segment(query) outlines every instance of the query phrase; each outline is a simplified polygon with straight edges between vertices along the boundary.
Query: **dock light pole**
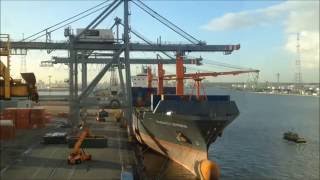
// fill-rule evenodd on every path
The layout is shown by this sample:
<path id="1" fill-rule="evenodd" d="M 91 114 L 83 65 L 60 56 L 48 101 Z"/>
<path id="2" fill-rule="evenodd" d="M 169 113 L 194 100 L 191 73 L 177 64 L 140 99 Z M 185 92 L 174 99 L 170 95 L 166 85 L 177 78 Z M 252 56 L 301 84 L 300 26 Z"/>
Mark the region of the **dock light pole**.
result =
<path id="1" fill-rule="evenodd" d="M 49 81 L 49 88 L 48 86 L 49 90 L 49 96 L 51 96 L 51 77 L 53 76 L 49 75 L 48 77 Z"/>

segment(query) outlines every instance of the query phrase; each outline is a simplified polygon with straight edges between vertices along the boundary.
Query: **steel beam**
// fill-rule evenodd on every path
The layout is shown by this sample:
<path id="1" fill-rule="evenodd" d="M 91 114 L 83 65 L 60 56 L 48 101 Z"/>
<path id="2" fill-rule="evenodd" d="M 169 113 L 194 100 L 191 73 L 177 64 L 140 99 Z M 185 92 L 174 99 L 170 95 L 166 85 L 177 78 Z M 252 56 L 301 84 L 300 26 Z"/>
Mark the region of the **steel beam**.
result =
<path id="1" fill-rule="evenodd" d="M 78 94 L 78 64 L 77 51 L 73 52 L 75 53 L 74 60 L 74 95 L 75 99 L 77 98 Z"/>
<path id="2" fill-rule="evenodd" d="M 125 89 L 123 76 L 122 69 L 122 65 L 119 60 L 118 67 L 118 73 L 120 81 L 120 85 L 122 94 L 123 95 L 122 98 L 123 102 L 125 102 L 126 98 L 123 98 L 123 97 L 125 94 Z"/>
<path id="3" fill-rule="evenodd" d="M 157 63 L 166 64 L 174 64 L 176 63 L 175 60 L 167 59 L 130 59 L 130 64 L 159 64 Z M 89 58 L 87 59 L 80 59 L 79 58 L 78 63 L 100 64 L 107 64 L 114 60 L 110 58 Z M 52 63 L 55 64 L 63 63 L 64 64 L 70 63 L 70 62 L 69 58 L 58 57 L 54 57 L 51 59 L 53 59 Z M 186 59 L 184 60 L 184 64 L 192 64 L 201 65 L 202 58 L 196 58 L 194 59 Z M 120 58 L 120 62 L 124 62 L 124 58 Z M 114 63 L 117 64 L 117 62 Z"/>
<path id="4" fill-rule="evenodd" d="M 99 73 L 89 85 L 80 95 L 79 98 L 80 101 L 89 95 L 89 94 L 93 89 L 99 82 L 104 75 L 111 66 L 114 63 L 112 62 L 111 62 L 107 64 Z"/>
<path id="5" fill-rule="evenodd" d="M 82 85 L 81 90 L 84 91 L 87 86 L 87 63 L 81 63 L 82 65 L 82 73 L 81 71 L 82 78 L 82 82 L 81 80 Z"/>
<path id="6" fill-rule="evenodd" d="M 104 75 L 111 66 L 112 65 L 114 64 L 123 50 L 121 49 L 122 50 L 118 51 L 114 57 L 113 61 L 112 61 L 105 66 L 93 80 L 84 91 L 83 90 L 79 96 L 78 100 L 80 101 L 89 95 L 89 94 L 93 89 L 99 82 Z"/>
<path id="7" fill-rule="evenodd" d="M 118 3 L 109 11 L 95 24 L 92 28 L 94 29 L 106 18 L 122 3 L 122 0 L 119 1 L 117 0 L 114 1 L 117 2 L 118 1 Z"/>
<path id="8" fill-rule="evenodd" d="M 152 45 L 141 43 L 129 43 L 129 47 L 130 51 L 165 51 L 184 52 L 182 51 L 189 52 L 231 52 L 240 49 L 240 45 L 204 45 L 182 44 L 152 44 Z M 40 50 L 50 49 L 59 50 L 69 50 L 70 46 L 69 42 L 63 42 L 57 43 L 51 42 L 45 43 L 47 42 L 11 42 L 11 49 L 24 49 L 31 50 L 29 49 Z M 117 51 L 121 49 L 126 45 L 123 44 L 110 44 L 98 42 L 92 42 L 88 43 L 82 42 L 77 42 L 74 46 L 74 50 L 106 50 Z M 0 48 L 4 48 L 4 43 L 0 42 Z"/>
<path id="9" fill-rule="evenodd" d="M 130 63 L 129 61 L 130 57 L 130 53 L 131 47 L 129 47 L 130 40 L 129 37 L 129 0 L 124 0 L 124 43 L 126 47 L 124 52 L 124 56 L 125 60 L 124 60 L 126 76 L 126 86 L 127 102 L 126 102 L 128 107 L 126 113 L 125 112 L 128 127 L 129 133 L 129 135 L 133 135 L 132 122 L 132 112 L 133 112 L 132 108 L 132 104 L 131 77 Z"/>
<path id="10" fill-rule="evenodd" d="M 69 118 L 73 128 L 76 128 L 78 124 L 77 112 L 76 108 L 77 109 L 75 100 L 75 77 L 75 64 L 76 52 L 71 46 L 69 50 L 69 54 L 71 63 L 70 62 L 69 77 L 69 97 L 70 95 L 69 104 Z M 70 37 L 70 41 L 73 41 L 73 37 Z"/>
<path id="11" fill-rule="evenodd" d="M 114 53 L 92 53 L 91 52 L 90 57 L 97 57 L 106 56 L 113 57 L 114 55 Z"/>
<path id="12" fill-rule="evenodd" d="M 93 20 L 84 30 L 77 35 L 76 34 L 75 39 L 77 39 L 86 31 L 91 28 L 91 26 L 95 25 L 94 26 L 94 28 L 101 23 L 101 21 L 105 19 L 107 17 L 105 16 L 102 18 L 101 18 L 105 13 L 109 11 L 109 10 L 117 1 L 118 0 L 114 0 L 108 7 Z M 99 23 L 95 23 L 99 20 L 100 19 Z M 113 11 L 112 9 L 111 13 Z"/>

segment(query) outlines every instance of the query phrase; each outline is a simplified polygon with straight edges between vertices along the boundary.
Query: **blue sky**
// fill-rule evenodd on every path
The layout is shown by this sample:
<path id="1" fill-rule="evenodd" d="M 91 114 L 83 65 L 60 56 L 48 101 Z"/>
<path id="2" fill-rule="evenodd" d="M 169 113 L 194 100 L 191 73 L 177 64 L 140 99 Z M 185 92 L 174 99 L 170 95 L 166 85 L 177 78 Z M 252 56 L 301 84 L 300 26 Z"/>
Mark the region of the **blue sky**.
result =
<path id="1" fill-rule="evenodd" d="M 145 1 L 146 4 L 198 39 L 203 40 L 210 44 L 241 44 L 241 49 L 233 54 L 225 56 L 220 53 L 192 53 L 193 56 L 203 56 L 208 63 L 212 60 L 261 70 L 260 81 L 276 81 L 276 72 L 280 72 L 280 81 L 293 81 L 295 69 L 294 62 L 296 56 L 294 47 L 295 43 L 294 38 L 296 31 L 305 32 L 301 39 L 301 44 L 305 47 L 302 53 L 303 67 L 302 65 L 303 78 L 304 82 L 319 82 L 319 58 L 318 53 L 319 41 L 315 40 L 310 43 L 309 39 L 319 39 L 319 24 L 316 24 L 317 19 L 307 19 L 309 23 L 300 27 L 306 20 L 301 18 L 296 20 L 292 18 L 297 14 L 301 17 L 309 17 L 310 12 L 314 14 L 314 18 L 320 10 L 315 8 L 317 1 L 296 1 L 292 3 L 284 1 L 184 1 L 159 1 Z M 23 32 L 27 36 L 98 4 L 102 1 L 30 1 L 1 1 L 1 33 L 9 33 L 13 39 L 20 39 Z M 143 12 L 132 3 L 131 8 L 131 27 L 141 33 L 151 41 L 156 41 L 157 37 L 161 36 L 163 41 L 180 42 L 185 41 L 173 32 Z M 50 56 L 43 52 L 31 51 L 27 57 L 28 71 L 34 71 L 39 79 L 46 80 L 48 72 L 54 75 L 54 79 L 59 80 L 67 78 L 66 67 L 56 66 L 50 69 L 38 67 L 41 60 L 49 60 Z M 115 16 L 122 16 L 121 6 L 110 17 L 104 21 L 103 28 L 111 25 Z M 12 57 L 13 65 L 13 75 L 18 76 L 20 68 L 20 57 Z M 73 29 L 86 26 L 96 15 L 93 15 L 72 25 Z M 226 70 L 215 66 L 205 66 L 198 68 L 204 71 L 213 71 Z M 54 40 L 64 40 L 62 29 L 51 35 Z M 221 78 L 216 81 L 224 80 L 228 81 L 243 80 L 248 76 Z M 139 56 L 147 56 L 147 53 L 140 53 Z M 132 36 L 133 41 L 138 40 Z M 62 52 L 54 52 L 60 55 Z M 62 72 L 57 75 L 57 71 Z"/>

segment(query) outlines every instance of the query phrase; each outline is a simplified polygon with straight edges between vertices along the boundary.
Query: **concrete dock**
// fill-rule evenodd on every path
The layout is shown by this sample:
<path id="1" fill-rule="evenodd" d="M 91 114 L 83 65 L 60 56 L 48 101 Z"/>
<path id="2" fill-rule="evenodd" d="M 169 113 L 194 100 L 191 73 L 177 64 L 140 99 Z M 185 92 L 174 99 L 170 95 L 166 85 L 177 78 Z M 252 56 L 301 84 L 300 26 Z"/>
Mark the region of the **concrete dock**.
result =
<path id="1" fill-rule="evenodd" d="M 128 175 L 133 174 L 133 170 L 135 162 L 134 152 L 129 144 L 126 129 L 120 127 L 118 123 L 112 118 L 108 119 L 107 122 L 98 123 L 92 117 L 88 122 L 92 134 L 97 135 L 103 135 L 107 137 L 108 141 L 108 147 L 104 148 L 86 148 L 85 151 L 92 155 L 92 160 L 78 165 L 67 165 L 67 158 L 72 149 L 68 148 L 67 144 L 50 145 L 40 144 L 42 135 L 46 132 L 58 131 L 62 132 L 68 130 L 56 126 L 53 124 L 48 125 L 45 129 L 37 130 L 26 130 L 18 133 L 16 139 L 11 142 L 1 142 L 1 158 L 3 162 L 1 164 L 1 179 L 5 180 L 18 179 L 120 179 L 124 174 Z M 16 155 L 10 158 L 4 156 L 10 156 L 10 152 Z M 19 146 L 21 151 L 19 154 Z M 35 131 L 32 133 L 29 131 Z M 24 141 L 26 143 L 20 143 Z"/>
<path id="2" fill-rule="evenodd" d="M 51 123 L 46 124 L 46 127 L 37 129 L 17 129 L 15 139 L 7 141 L 0 141 L 0 161 L 1 173 L 0 180 L 23 179 L 118 179 L 126 179 L 124 175 L 134 175 L 134 179 L 196 179 L 194 175 L 180 165 L 159 154 L 151 149 L 134 141 L 130 143 L 128 139 L 128 134 L 125 128 L 120 127 L 120 123 L 111 117 L 105 122 L 99 122 L 95 121 L 94 116 L 98 109 L 88 109 L 89 116 L 87 120 L 90 130 L 93 135 L 102 135 L 106 137 L 108 141 L 106 148 L 85 148 L 84 151 L 92 155 L 92 160 L 78 165 L 67 165 L 67 158 L 72 149 L 68 148 L 68 144 L 47 145 L 40 143 L 43 141 L 42 136 L 49 132 L 69 132 L 71 128 L 64 128 L 60 126 L 68 121 L 66 118 L 60 117 L 58 113 L 67 113 L 68 109 L 67 102 L 56 101 L 41 102 L 40 106 L 45 108 L 53 117 Z M 112 115 L 114 110 L 110 110 Z"/>

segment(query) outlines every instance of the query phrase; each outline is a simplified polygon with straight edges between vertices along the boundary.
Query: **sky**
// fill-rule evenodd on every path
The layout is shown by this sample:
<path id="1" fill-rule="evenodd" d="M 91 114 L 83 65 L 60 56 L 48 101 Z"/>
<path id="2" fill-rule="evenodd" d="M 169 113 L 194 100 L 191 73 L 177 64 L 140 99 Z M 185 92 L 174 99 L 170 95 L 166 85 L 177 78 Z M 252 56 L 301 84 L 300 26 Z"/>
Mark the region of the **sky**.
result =
<path id="1" fill-rule="evenodd" d="M 224 55 L 220 53 L 189 53 L 191 57 L 203 57 L 205 66 L 195 67 L 186 66 L 190 72 L 199 71 L 206 72 L 235 70 L 215 66 L 216 62 L 227 63 L 232 65 L 256 69 L 260 70 L 259 78 L 261 82 L 270 81 L 276 81 L 276 74 L 280 73 L 280 82 L 293 82 L 296 69 L 295 62 L 297 58 L 296 47 L 297 42 L 296 38 L 299 31 L 300 35 L 300 42 L 302 77 L 303 82 L 319 82 L 319 1 L 313 0 L 279 1 L 257 1 L 253 0 L 243 1 L 187 1 L 179 0 L 173 1 L 153 0 L 143 2 L 196 38 L 204 41 L 208 44 L 240 44 L 241 48 L 230 55 Z M 17 40 L 35 33 L 98 4 L 103 1 L 91 1 L 61 0 L 55 1 L 1 0 L 1 33 L 9 33 L 13 40 Z M 174 43 L 187 43 L 187 41 L 145 13 L 134 4 L 130 2 L 130 22 L 131 28 L 137 31 L 149 40 L 156 42 L 160 35 L 162 40 Z M 56 65 L 52 67 L 40 67 L 40 61 L 50 60 L 52 56 L 67 56 L 67 52 L 55 51 L 48 55 L 46 51 L 28 51 L 26 58 L 28 72 L 34 72 L 38 80 L 48 81 L 48 76 L 52 75 L 52 81 L 68 79 L 68 67 L 64 65 Z M 122 4 L 101 24 L 100 28 L 111 27 L 115 16 L 122 18 Z M 12 64 L 11 71 L 13 77 L 19 78 L 21 60 L 23 56 L 11 56 Z M 98 14 L 96 13 L 72 24 L 71 28 L 83 28 Z M 250 75 L 243 75 L 238 77 L 221 77 L 210 80 L 217 81 L 244 81 L 250 79 Z M 88 70 L 89 80 L 101 69 L 103 65 L 91 65 Z M 63 28 L 51 34 L 53 41 L 64 41 Z M 146 57 L 155 58 L 155 53 L 133 53 L 131 57 Z M 164 66 L 168 73 L 174 73 L 174 66 Z M 130 41 L 139 41 L 133 34 Z M 137 67 L 132 67 L 132 73 L 135 74 Z"/>

